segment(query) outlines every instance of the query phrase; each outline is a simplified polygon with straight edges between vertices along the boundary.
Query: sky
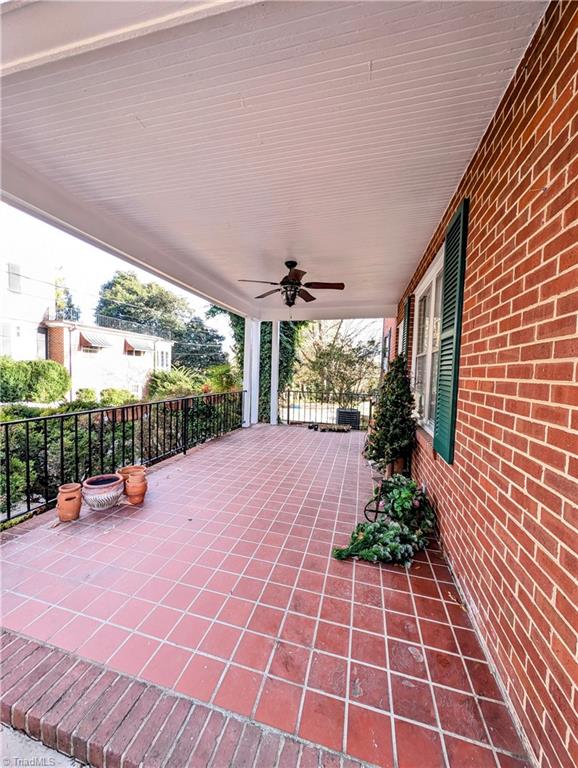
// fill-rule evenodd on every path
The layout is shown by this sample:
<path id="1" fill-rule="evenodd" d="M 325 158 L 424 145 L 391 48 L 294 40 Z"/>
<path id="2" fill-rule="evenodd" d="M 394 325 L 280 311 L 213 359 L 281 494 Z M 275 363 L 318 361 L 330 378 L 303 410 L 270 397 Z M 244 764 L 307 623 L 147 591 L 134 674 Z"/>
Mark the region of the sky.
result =
<path id="1" fill-rule="evenodd" d="M 225 338 L 223 346 L 227 354 L 231 351 L 233 340 L 227 316 L 205 319 L 205 313 L 210 304 L 203 299 L 154 275 L 4 203 L 0 203 L 0 231 L 2 235 L 2 249 L 5 260 L 20 264 L 22 275 L 32 280 L 28 285 L 34 285 L 34 281 L 46 281 L 53 283 L 56 278 L 62 277 L 70 291 L 74 302 L 80 309 L 82 322 L 93 322 L 96 303 L 100 286 L 109 280 L 117 270 L 132 270 L 144 282 L 154 282 L 187 299 L 194 312 Z M 346 321 L 347 325 L 357 328 L 360 338 L 381 338 L 383 319 Z"/>
<path id="2" fill-rule="evenodd" d="M 6 204 L 0 202 L 0 231 L 2 235 L 2 251 L 6 260 L 19 264 L 23 275 L 33 280 L 53 282 L 57 277 L 62 277 L 71 292 L 74 303 L 80 308 L 82 322 L 93 322 L 100 286 L 109 280 L 116 270 L 133 270 L 143 282 L 154 282 L 187 299 L 196 314 L 225 337 L 224 348 L 228 353 L 232 345 L 232 336 L 227 316 L 205 319 L 205 313 L 211 304 L 180 288 L 129 263 Z"/>

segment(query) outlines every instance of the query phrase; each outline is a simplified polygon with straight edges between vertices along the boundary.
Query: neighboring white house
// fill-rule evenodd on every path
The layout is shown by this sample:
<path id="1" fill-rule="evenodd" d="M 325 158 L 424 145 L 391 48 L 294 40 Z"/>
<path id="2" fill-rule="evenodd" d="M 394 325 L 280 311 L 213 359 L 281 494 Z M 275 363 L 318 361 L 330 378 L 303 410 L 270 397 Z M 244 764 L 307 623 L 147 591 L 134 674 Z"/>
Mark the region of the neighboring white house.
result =
<path id="1" fill-rule="evenodd" d="M 24 274 L 19 264 L 3 259 L 0 262 L 0 355 L 5 355 L 17 360 L 43 359 L 47 357 L 47 327 L 42 323 L 48 312 L 54 308 L 55 295 L 54 272 L 41 275 L 28 276 Z"/>
<path id="2" fill-rule="evenodd" d="M 157 369 L 171 369 L 172 342 L 157 336 L 67 321 L 45 320 L 48 331 L 48 351 L 49 357 L 63 364 L 71 375 L 71 397 L 75 397 L 78 390 L 86 388 L 94 390 L 97 396 L 104 389 L 113 388 L 129 390 L 135 397 L 142 397 L 150 373 Z"/>
<path id="3" fill-rule="evenodd" d="M 52 359 L 65 365 L 71 376 L 70 400 L 80 388 L 92 388 L 98 396 L 101 391 L 108 388 L 126 389 L 139 398 L 143 396 L 146 383 L 151 372 L 156 369 L 171 369 L 172 342 L 155 335 L 139 332 L 137 324 L 115 321 L 118 328 L 111 328 L 78 322 L 50 319 L 55 317 L 55 276 L 53 272 L 42 274 L 26 275 L 18 264 L 2 259 L 0 263 L 0 354 L 17 360 Z"/>

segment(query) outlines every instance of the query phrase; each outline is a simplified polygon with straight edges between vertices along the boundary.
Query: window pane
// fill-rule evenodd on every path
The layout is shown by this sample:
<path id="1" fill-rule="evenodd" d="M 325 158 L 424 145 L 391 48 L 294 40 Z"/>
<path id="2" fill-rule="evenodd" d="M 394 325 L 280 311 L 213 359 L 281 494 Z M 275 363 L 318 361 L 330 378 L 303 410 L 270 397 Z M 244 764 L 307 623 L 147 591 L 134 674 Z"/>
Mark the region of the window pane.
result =
<path id="1" fill-rule="evenodd" d="M 433 328 L 433 336 L 432 349 L 435 350 L 439 349 L 440 324 L 441 316 L 442 285 L 442 274 L 440 273 L 437 277 L 435 283 L 435 298 L 434 305 Z"/>
<path id="2" fill-rule="evenodd" d="M 21 280 L 20 265 L 12 263 L 8 263 L 8 286 L 10 291 L 18 293 L 21 293 Z"/>
<path id="3" fill-rule="evenodd" d="M 417 343 L 417 347 L 416 351 L 418 355 L 424 353 L 428 344 L 429 334 L 429 318 L 430 312 L 429 308 L 430 294 L 428 290 L 428 293 L 420 298 L 418 308 L 418 320 Z"/>
<path id="4" fill-rule="evenodd" d="M 438 356 L 438 352 L 436 351 L 432 353 L 430 380 L 429 401 L 428 408 L 428 423 L 433 425 L 435 420 L 435 410 L 437 394 L 437 378 Z"/>
<path id="5" fill-rule="evenodd" d="M 42 359 L 47 359 L 47 333 L 46 329 L 38 329 L 37 334 L 37 358 Z"/>
<path id="6" fill-rule="evenodd" d="M 425 399 L 425 382 L 426 360 L 426 355 L 422 355 L 417 357 L 416 358 L 416 366 L 414 384 L 414 393 L 416 408 L 420 417 L 423 417 L 424 413 Z"/>

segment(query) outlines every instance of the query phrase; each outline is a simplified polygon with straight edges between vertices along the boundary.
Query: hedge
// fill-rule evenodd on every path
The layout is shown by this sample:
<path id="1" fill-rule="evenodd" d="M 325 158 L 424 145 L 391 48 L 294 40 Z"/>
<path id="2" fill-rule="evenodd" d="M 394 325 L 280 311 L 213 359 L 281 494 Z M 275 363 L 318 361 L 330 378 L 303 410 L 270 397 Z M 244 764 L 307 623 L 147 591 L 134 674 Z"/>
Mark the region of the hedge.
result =
<path id="1" fill-rule="evenodd" d="M 0 402 L 30 401 L 35 402 L 53 402 L 62 400 L 65 396 L 70 387 L 70 377 L 66 369 L 59 362 L 48 360 L 16 361 L 7 357 L 0 357 Z"/>

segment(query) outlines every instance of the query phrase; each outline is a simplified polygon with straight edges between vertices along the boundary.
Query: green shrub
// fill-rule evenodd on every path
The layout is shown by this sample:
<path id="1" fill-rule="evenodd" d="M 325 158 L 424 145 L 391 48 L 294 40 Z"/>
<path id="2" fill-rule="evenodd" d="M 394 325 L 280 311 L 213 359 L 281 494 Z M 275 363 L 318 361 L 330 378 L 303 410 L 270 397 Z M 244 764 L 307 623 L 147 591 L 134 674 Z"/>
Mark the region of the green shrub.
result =
<path id="1" fill-rule="evenodd" d="M 95 390 L 91 388 L 79 388 L 76 392 L 76 401 L 80 403 L 94 403 L 98 402 Z"/>
<path id="2" fill-rule="evenodd" d="M 0 401 L 5 402 L 13 402 L 27 399 L 30 380 L 30 370 L 25 362 L 13 360 L 7 357 L 0 357 Z"/>
<path id="3" fill-rule="evenodd" d="M 47 403 L 63 400 L 70 387 L 70 377 L 65 367 L 56 361 L 50 360 L 34 360 L 32 361 L 26 361 L 30 372 L 29 389 L 26 399 L 31 401 Z"/>
<path id="4" fill-rule="evenodd" d="M 58 408 L 48 408 L 41 406 L 35 406 L 19 404 L 15 404 L 11 405 L 7 405 L 0 408 L 0 422 L 11 421 L 38 417 L 58 412 Z"/>
<path id="5" fill-rule="evenodd" d="M 122 389 L 106 388 L 101 391 L 100 396 L 100 406 L 120 406 L 133 403 L 138 402 L 138 399 L 132 395 L 130 391 Z"/>
<path id="6" fill-rule="evenodd" d="M 207 377 L 207 382 L 213 392 L 219 393 L 231 391 L 239 385 L 238 378 L 229 363 L 224 364 L 218 365 L 209 368 L 206 373 Z"/>
<path id="7" fill-rule="evenodd" d="M 44 403 L 62 400 L 65 396 L 70 386 L 70 377 L 64 366 L 55 361 L 47 360 L 15 361 L 4 356 L 0 361 L 0 399 L 4 402 L 31 401 Z"/>
<path id="8" fill-rule="evenodd" d="M 200 390 L 202 380 L 199 374 L 189 369 L 182 366 L 175 366 L 170 370 L 158 370 L 153 372 L 150 377 L 147 386 L 147 394 L 150 399 L 157 400 L 167 399 L 194 394 Z"/>

